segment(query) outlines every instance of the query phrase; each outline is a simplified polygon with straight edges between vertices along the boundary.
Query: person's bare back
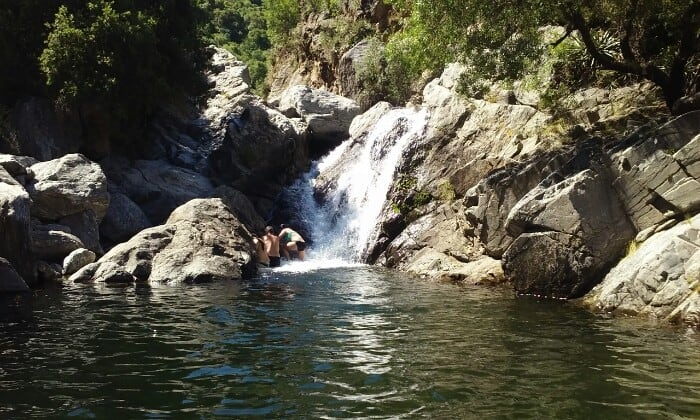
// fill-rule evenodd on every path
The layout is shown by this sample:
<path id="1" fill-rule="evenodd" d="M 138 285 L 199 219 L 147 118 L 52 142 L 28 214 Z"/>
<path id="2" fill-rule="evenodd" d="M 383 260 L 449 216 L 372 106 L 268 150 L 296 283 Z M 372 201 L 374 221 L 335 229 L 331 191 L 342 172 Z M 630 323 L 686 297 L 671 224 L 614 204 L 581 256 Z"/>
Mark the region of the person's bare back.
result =
<path id="1" fill-rule="evenodd" d="M 273 232 L 272 226 L 266 226 L 262 240 L 265 246 L 265 250 L 270 258 L 270 265 L 273 267 L 279 266 L 280 262 L 280 246 L 279 239 Z"/>

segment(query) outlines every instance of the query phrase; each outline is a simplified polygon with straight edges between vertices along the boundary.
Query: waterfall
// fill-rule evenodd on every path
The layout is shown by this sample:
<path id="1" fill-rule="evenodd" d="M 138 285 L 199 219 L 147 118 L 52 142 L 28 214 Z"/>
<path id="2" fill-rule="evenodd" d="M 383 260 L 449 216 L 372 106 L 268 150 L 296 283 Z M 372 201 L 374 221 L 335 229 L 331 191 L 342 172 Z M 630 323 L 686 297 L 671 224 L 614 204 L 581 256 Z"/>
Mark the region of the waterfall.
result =
<path id="1" fill-rule="evenodd" d="M 310 254 L 313 259 L 323 259 L 362 262 L 369 248 L 378 237 L 378 219 L 381 213 L 403 152 L 408 145 L 422 136 L 427 122 L 427 111 L 402 108 L 387 112 L 367 134 L 345 141 L 319 162 L 315 162 L 311 170 L 285 191 L 285 200 L 300 216 L 313 241 Z M 320 203 L 314 197 L 314 193 L 320 179 L 332 186 Z"/>

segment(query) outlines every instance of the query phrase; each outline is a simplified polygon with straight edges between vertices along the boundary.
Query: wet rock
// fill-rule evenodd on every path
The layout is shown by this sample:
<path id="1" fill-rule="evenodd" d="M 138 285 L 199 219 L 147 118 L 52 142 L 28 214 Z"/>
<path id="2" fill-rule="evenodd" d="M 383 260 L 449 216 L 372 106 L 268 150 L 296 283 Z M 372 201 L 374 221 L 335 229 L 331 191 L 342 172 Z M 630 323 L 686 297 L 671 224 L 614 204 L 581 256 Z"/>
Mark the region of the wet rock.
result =
<path id="1" fill-rule="evenodd" d="M 63 262 L 63 266 L 62 270 L 64 275 L 70 275 L 76 272 L 80 269 L 89 264 L 94 262 L 96 258 L 95 253 L 88 249 L 81 248 L 72 252 L 65 258 Z"/>
<path id="2" fill-rule="evenodd" d="M 99 222 L 105 214 L 109 204 L 109 194 L 107 190 L 107 180 L 100 166 L 79 154 L 70 154 L 51 161 L 38 163 L 30 167 L 36 179 L 26 187 L 32 199 L 32 216 L 47 220 L 54 220 L 87 210 L 92 210 L 96 216 Z"/>
<path id="3" fill-rule="evenodd" d="M 352 120 L 349 129 L 349 135 L 353 138 L 357 138 L 369 132 L 385 114 L 389 112 L 393 108 L 391 104 L 387 102 L 378 102 L 366 111 Z"/>
<path id="4" fill-rule="evenodd" d="M 697 291 L 700 286 L 700 214 L 686 221 L 682 222 L 668 230 L 654 234 L 610 271 L 601 284 L 595 287 L 583 300 L 586 304 L 600 311 L 633 314 L 646 314 L 658 319 L 676 322 L 685 322 L 696 326 L 700 325 L 700 296 Z"/>
<path id="5" fill-rule="evenodd" d="M 0 257 L 0 293 L 28 292 L 30 289 L 23 279 L 15 270 L 11 263 L 7 259 Z"/>
<path id="6" fill-rule="evenodd" d="M 38 261 L 37 266 L 38 277 L 40 282 L 45 282 L 56 281 L 62 278 L 63 269 L 61 265 L 57 263 L 53 263 L 45 261 Z"/>

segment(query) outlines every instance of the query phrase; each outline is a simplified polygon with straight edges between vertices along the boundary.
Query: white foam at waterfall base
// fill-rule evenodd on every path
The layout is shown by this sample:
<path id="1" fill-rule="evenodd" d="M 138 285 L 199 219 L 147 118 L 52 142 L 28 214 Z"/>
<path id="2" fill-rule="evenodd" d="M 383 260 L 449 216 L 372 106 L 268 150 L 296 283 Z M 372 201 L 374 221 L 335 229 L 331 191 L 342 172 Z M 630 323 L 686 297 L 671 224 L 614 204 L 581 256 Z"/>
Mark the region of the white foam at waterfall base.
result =
<path id="1" fill-rule="evenodd" d="M 314 241 L 307 251 L 307 258 L 315 264 L 324 261 L 340 266 L 363 261 L 369 247 L 378 237 L 377 223 L 404 149 L 423 134 L 427 119 L 428 111 L 402 108 L 393 110 L 384 115 L 364 138 L 361 144 L 355 144 L 359 139 L 349 139 L 316 164 L 312 169 L 287 190 L 287 196 L 292 197 L 293 205 L 304 218 L 304 222 Z M 336 189 L 327 195 L 326 202 L 319 205 L 313 197 L 313 187 L 316 176 L 336 166 L 341 164 L 343 169 L 336 182 Z M 360 146 L 359 156 L 350 161 L 350 154 Z M 309 261 L 308 268 L 313 269 Z"/>

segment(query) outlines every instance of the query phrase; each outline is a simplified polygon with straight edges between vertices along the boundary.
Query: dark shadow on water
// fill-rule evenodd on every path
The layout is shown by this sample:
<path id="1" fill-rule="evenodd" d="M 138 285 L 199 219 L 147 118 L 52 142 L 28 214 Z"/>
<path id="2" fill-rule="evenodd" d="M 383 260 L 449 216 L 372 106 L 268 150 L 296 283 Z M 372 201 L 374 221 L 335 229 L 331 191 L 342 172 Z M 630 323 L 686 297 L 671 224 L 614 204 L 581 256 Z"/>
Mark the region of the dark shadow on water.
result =
<path id="1" fill-rule="evenodd" d="M 34 303 L 34 298 L 32 292 L 20 293 L 4 294 L 0 295 L 0 324 L 9 323 L 14 323 L 24 321 L 30 321 L 33 319 Z"/>

